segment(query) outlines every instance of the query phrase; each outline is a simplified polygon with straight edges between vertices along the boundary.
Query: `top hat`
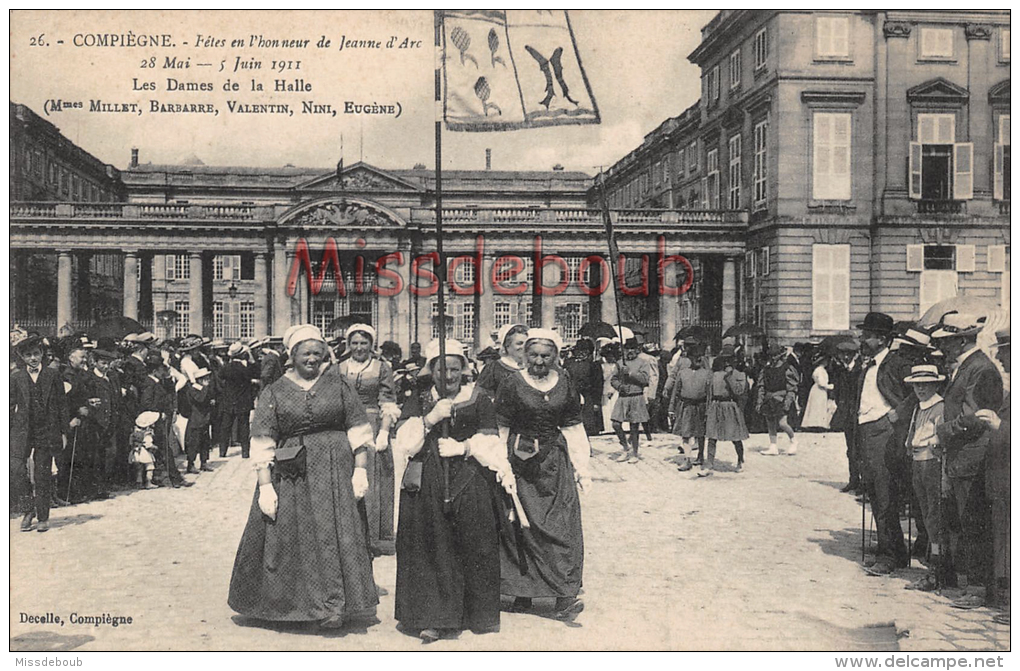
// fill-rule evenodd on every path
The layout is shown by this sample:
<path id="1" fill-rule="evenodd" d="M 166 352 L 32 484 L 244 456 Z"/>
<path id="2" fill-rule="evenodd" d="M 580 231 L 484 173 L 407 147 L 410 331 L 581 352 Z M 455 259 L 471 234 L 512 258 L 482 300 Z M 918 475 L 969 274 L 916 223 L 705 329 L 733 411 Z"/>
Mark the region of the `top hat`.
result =
<path id="1" fill-rule="evenodd" d="M 1008 325 L 1006 328 L 996 331 L 995 335 L 997 341 L 989 346 L 993 348 L 1006 347 L 1010 347 L 1010 328 Z"/>
<path id="2" fill-rule="evenodd" d="M 857 325 L 857 329 L 887 333 L 893 332 L 894 322 L 892 317 L 883 313 L 877 312 L 869 312 L 862 323 Z"/>

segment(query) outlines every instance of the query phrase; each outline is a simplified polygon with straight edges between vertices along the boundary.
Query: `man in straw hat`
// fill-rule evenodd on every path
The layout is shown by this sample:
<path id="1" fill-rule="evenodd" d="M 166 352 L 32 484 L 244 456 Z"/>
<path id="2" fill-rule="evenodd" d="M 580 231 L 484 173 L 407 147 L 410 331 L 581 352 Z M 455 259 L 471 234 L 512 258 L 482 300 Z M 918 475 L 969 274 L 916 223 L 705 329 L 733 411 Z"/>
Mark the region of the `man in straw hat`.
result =
<path id="1" fill-rule="evenodd" d="M 243 458 L 247 459 L 250 455 L 250 414 L 254 406 L 255 394 L 254 381 L 260 377 L 252 362 L 249 349 L 239 342 L 232 343 L 227 352 L 229 360 L 217 373 L 221 384 L 217 398 L 217 404 L 219 425 L 215 433 L 219 448 L 219 457 L 226 457 L 235 427 Z"/>
<path id="2" fill-rule="evenodd" d="M 938 392 L 945 378 L 934 364 L 920 364 L 912 367 L 911 374 L 904 379 L 912 388 L 917 400 L 917 404 L 910 418 L 905 445 L 912 461 L 911 469 L 913 488 L 921 510 L 921 519 L 930 536 L 930 572 L 906 588 L 932 592 L 942 585 L 942 564 L 944 537 L 941 516 L 941 497 L 942 463 L 937 431 L 943 420 L 944 402 Z"/>
<path id="3" fill-rule="evenodd" d="M 80 426 L 82 420 L 69 414 L 62 380 L 58 371 L 43 365 L 44 351 L 43 340 L 39 335 L 26 335 L 18 339 L 14 350 L 25 366 L 11 374 L 10 423 L 10 482 L 12 490 L 18 492 L 19 511 L 23 513 L 21 531 L 31 531 L 34 518 L 38 518 L 37 532 L 49 531 L 49 517 L 53 480 L 54 457 L 60 455 L 67 442 L 66 434 Z M 35 480 L 30 480 L 30 468 Z"/>
<path id="4" fill-rule="evenodd" d="M 1001 377 L 994 363 L 977 346 L 977 338 L 982 328 L 981 320 L 972 315 L 950 312 L 932 335 L 949 364 L 954 366 L 945 395 L 945 420 L 938 430 L 939 441 L 944 451 L 950 494 L 955 503 L 961 529 L 955 540 L 953 551 L 954 562 L 964 594 L 952 604 L 961 608 L 976 608 L 985 604 L 985 589 L 991 582 L 989 519 L 990 513 L 982 476 L 991 436 L 984 423 L 976 419 L 976 413 L 981 410 L 998 411 L 1002 406 L 1003 387 Z"/>

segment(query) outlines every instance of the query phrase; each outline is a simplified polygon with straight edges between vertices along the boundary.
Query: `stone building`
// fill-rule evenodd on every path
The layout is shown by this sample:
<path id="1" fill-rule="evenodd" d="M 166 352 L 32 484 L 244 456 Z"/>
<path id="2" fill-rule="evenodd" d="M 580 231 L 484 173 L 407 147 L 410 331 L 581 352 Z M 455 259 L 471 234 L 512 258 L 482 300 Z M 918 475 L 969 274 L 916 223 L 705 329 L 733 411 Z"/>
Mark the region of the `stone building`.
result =
<path id="1" fill-rule="evenodd" d="M 648 212 L 659 208 L 748 213 L 748 224 L 741 235 L 746 247 L 736 284 L 723 275 L 722 292 L 739 294 L 737 320 L 757 322 L 772 337 L 785 342 L 847 331 L 870 310 L 881 310 L 901 319 L 915 319 L 935 302 L 958 293 L 1009 304 L 1010 252 L 1009 13 L 1004 11 L 799 11 L 723 10 L 702 30 L 702 41 L 688 58 L 702 69 L 702 96 L 698 103 L 649 134 L 642 144 L 607 171 L 605 190 L 611 207 Z"/>

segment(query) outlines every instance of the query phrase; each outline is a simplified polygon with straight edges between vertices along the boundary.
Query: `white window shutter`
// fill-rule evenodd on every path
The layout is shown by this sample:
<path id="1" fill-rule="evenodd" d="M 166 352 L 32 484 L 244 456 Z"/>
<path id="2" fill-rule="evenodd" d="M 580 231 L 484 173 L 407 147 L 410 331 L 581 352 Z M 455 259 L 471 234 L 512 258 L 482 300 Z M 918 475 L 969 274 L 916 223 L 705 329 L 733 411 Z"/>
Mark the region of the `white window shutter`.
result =
<path id="1" fill-rule="evenodd" d="M 975 272 L 975 258 L 976 250 L 974 245 L 956 245 L 956 272 Z"/>
<path id="2" fill-rule="evenodd" d="M 954 158 L 953 163 L 954 169 L 953 196 L 955 200 L 968 200 L 973 198 L 973 143 L 956 143 L 954 147 Z"/>
<path id="3" fill-rule="evenodd" d="M 935 144 L 937 139 L 936 128 L 936 119 L 935 115 L 927 114 L 920 114 L 918 117 L 918 141 L 922 144 Z"/>
<path id="4" fill-rule="evenodd" d="M 170 280 L 175 279 L 175 255 L 165 255 L 165 279 Z"/>
<path id="5" fill-rule="evenodd" d="M 995 200 L 1002 200 L 1004 193 L 1004 145 L 1000 143 L 994 145 L 994 193 L 993 195 Z"/>
<path id="6" fill-rule="evenodd" d="M 925 271 L 920 274 L 919 283 L 919 317 L 924 315 L 927 310 L 939 300 L 939 274 L 944 271 Z"/>
<path id="7" fill-rule="evenodd" d="M 850 278 L 850 245 L 837 245 L 832 247 L 831 253 L 832 269 L 831 282 L 832 320 L 829 328 L 845 330 L 849 328 Z"/>
<path id="8" fill-rule="evenodd" d="M 745 252 L 745 272 L 748 278 L 754 278 L 756 275 L 755 252 L 751 251 Z"/>
<path id="9" fill-rule="evenodd" d="M 924 269 L 923 265 L 924 261 L 924 244 L 908 244 L 906 247 L 906 268 L 908 272 L 922 272 Z"/>
<path id="10" fill-rule="evenodd" d="M 1005 245 L 991 245 L 987 247 L 988 257 L 988 272 L 1000 273 L 1005 271 Z"/>
<path id="11" fill-rule="evenodd" d="M 761 275 L 766 276 L 770 274 L 770 248 L 766 246 L 762 250 Z"/>
<path id="12" fill-rule="evenodd" d="M 921 143 L 911 141 L 909 155 L 909 167 L 910 179 L 909 184 L 910 198 L 915 199 L 920 199 L 922 191 L 922 147 Z"/>
<path id="13" fill-rule="evenodd" d="M 706 176 L 701 179 L 701 187 L 702 203 L 703 209 L 710 209 L 709 199 L 708 186 L 708 181 Z"/>

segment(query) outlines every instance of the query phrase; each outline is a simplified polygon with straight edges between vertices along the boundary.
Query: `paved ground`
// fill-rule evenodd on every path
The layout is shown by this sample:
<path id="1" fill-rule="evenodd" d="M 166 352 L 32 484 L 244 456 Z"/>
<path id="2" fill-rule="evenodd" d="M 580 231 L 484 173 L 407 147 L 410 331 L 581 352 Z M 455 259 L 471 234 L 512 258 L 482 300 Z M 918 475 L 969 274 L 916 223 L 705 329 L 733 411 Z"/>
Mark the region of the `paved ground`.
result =
<path id="1" fill-rule="evenodd" d="M 679 472 L 664 459 L 673 453 L 673 441 L 662 435 L 644 449 L 644 462 L 620 465 L 605 458 L 614 445 L 607 437 L 595 440 L 595 490 L 583 500 L 586 554 L 584 592 L 587 608 L 573 627 L 534 615 L 504 613 L 501 633 L 439 642 L 429 649 L 758 650 L 1008 650 L 1010 628 L 992 623 L 990 610 L 962 611 L 951 609 L 945 596 L 904 591 L 903 586 L 922 572 L 918 567 L 891 578 L 868 578 L 858 566 L 860 547 L 860 506 L 853 498 L 837 491 L 846 480 L 841 436 L 804 434 L 797 457 L 762 457 L 763 435 L 752 436 L 745 472 L 732 472 L 732 446 L 720 445 L 721 470 L 707 479 Z M 395 558 L 383 557 L 375 562 L 376 581 L 391 593 L 381 599 L 377 622 L 353 626 L 332 636 L 307 627 L 267 628 L 233 615 L 226 603 L 230 569 L 254 489 L 254 473 L 234 453 L 189 489 L 128 492 L 109 500 L 55 510 L 50 533 L 19 533 L 17 520 L 11 520 L 11 645 L 13 649 L 148 650 L 419 650 L 419 640 L 397 631 L 393 617 Z M 132 616 L 133 624 L 119 627 L 70 624 L 71 613 Z M 21 622 L 21 613 L 60 616 L 63 626 Z"/>

